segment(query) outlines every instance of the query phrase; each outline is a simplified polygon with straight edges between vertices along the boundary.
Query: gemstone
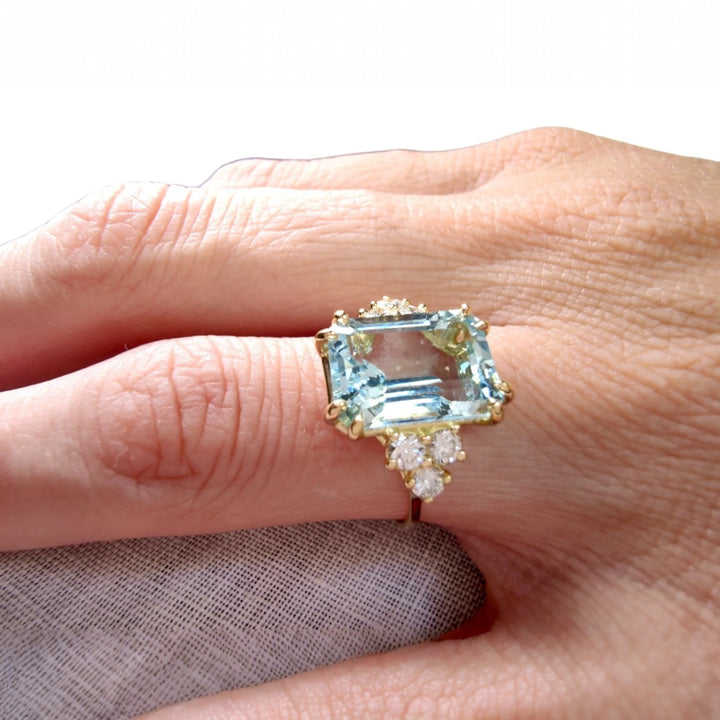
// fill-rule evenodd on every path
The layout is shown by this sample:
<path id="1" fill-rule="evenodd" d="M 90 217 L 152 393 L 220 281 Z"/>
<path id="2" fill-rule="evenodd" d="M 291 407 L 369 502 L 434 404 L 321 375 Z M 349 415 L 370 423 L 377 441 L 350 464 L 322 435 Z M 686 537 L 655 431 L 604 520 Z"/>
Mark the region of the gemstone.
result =
<path id="1" fill-rule="evenodd" d="M 394 428 L 400 429 L 442 423 L 489 423 L 493 421 L 491 409 L 494 402 L 504 403 L 506 398 L 488 346 L 483 323 L 462 309 L 428 312 L 415 308 L 410 312 L 400 312 L 396 315 L 336 319 L 324 335 L 322 353 L 329 400 L 345 403 L 336 421 L 346 428 L 362 420 L 363 435 L 378 435 Z"/>
<path id="2" fill-rule="evenodd" d="M 437 467 L 430 467 L 428 468 L 419 468 L 412 473 L 411 477 L 414 482 L 411 488 L 411 492 L 417 497 L 426 500 L 434 498 L 444 490 L 446 474 Z"/>
<path id="3" fill-rule="evenodd" d="M 425 447 L 417 435 L 413 434 L 400 434 L 397 438 L 391 441 L 388 446 L 388 459 L 393 461 L 398 469 L 403 471 L 412 470 L 420 467 L 425 457 Z"/>
<path id="4" fill-rule="evenodd" d="M 447 429 L 436 432 L 432 437 L 431 450 L 431 455 L 435 463 L 439 465 L 446 465 L 454 463 L 458 459 L 458 454 L 462 449 L 462 444 L 459 435 Z"/>

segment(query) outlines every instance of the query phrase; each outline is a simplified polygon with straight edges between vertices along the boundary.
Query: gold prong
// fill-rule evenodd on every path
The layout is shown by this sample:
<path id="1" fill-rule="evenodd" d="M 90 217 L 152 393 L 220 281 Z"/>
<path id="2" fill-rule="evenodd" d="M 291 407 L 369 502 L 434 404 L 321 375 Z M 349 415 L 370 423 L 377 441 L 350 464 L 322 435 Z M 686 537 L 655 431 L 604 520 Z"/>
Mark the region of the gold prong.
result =
<path id="1" fill-rule="evenodd" d="M 503 418 L 503 404 L 496 400 L 491 401 L 490 407 L 493 423 L 499 423 Z"/>
<path id="2" fill-rule="evenodd" d="M 390 458 L 387 458 L 385 463 L 385 467 L 389 470 L 396 470 L 397 466 L 396 461 Z"/>
<path id="3" fill-rule="evenodd" d="M 426 435 L 421 438 L 421 443 L 427 447 L 429 447 L 432 443 L 432 439 L 433 441 L 432 435 Z"/>
<path id="4" fill-rule="evenodd" d="M 443 478 L 443 482 L 445 485 L 449 485 L 451 483 L 452 479 L 450 474 L 448 473 L 446 473 Z"/>
<path id="5" fill-rule="evenodd" d="M 429 468 L 433 466 L 433 462 L 432 459 L 428 458 L 424 458 L 421 464 L 421 467 L 425 468 Z"/>
<path id="6" fill-rule="evenodd" d="M 412 489 L 415 485 L 415 479 L 411 477 L 409 477 L 409 478 L 405 480 L 405 485 L 407 489 Z"/>
<path id="7" fill-rule="evenodd" d="M 361 316 L 366 314 L 367 313 L 367 309 L 363 308 L 360 308 L 358 311 L 358 315 L 360 315 Z"/>
<path id="8" fill-rule="evenodd" d="M 360 438 L 363 434 L 364 428 L 364 423 L 363 419 L 361 415 L 357 415 L 353 420 L 351 424 L 348 429 L 348 436 L 352 439 L 356 439 Z"/>
<path id="9" fill-rule="evenodd" d="M 461 450 L 457 453 L 456 460 L 461 462 L 466 460 L 467 458 L 467 453 L 463 450 Z"/>
<path id="10" fill-rule="evenodd" d="M 470 313 L 470 307 L 467 303 L 463 303 L 460 308 L 464 316 L 468 316 Z"/>
<path id="11" fill-rule="evenodd" d="M 340 309 L 335 312 L 333 316 L 334 321 L 338 324 L 343 325 L 347 325 L 349 320 L 349 316 L 344 310 Z"/>
<path id="12" fill-rule="evenodd" d="M 425 503 L 431 503 L 434 499 L 434 497 L 428 497 L 423 499 Z"/>
<path id="13" fill-rule="evenodd" d="M 483 332 L 486 334 L 490 331 L 490 326 L 488 322 L 479 318 L 474 324 L 475 328 L 479 331 Z"/>
<path id="14" fill-rule="evenodd" d="M 506 381 L 502 381 L 497 385 L 497 389 L 503 393 L 507 402 L 511 401 L 514 396 L 514 390 L 512 386 Z"/>
<path id="15" fill-rule="evenodd" d="M 425 313 L 429 312 L 428 306 L 424 303 L 417 304 L 417 308 L 419 312 Z"/>
<path id="16" fill-rule="evenodd" d="M 336 337 L 335 333 L 332 333 L 329 329 L 325 329 L 318 332 L 315 337 L 315 349 L 321 357 L 327 357 L 327 341 Z"/>
<path id="17" fill-rule="evenodd" d="M 347 408 L 347 404 L 345 400 L 334 400 L 326 406 L 325 417 L 326 421 L 331 422 L 335 421 L 342 412 Z"/>

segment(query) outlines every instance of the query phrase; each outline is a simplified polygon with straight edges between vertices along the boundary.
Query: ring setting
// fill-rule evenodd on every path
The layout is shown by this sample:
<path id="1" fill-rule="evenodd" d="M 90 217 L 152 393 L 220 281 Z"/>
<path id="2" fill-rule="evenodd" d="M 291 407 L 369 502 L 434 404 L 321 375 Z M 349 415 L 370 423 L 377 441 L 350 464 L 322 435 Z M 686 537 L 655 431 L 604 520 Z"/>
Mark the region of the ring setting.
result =
<path id="1" fill-rule="evenodd" d="M 411 496 L 411 519 L 418 520 L 422 502 L 432 502 L 451 481 L 449 466 L 467 459 L 459 433 L 463 424 L 491 425 L 502 420 L 504 407 L 513 397 L 512 387 L 498 375 L 487 341 L 488 323 L 474 315 L 465 303 L 457 309 L 430 311 L 425 304 L 412 305 L 405 299 L 391 299 L 386 296 L 351 317 L 342 310 L 336 312 L 329 327 L 316 334 L 316 348 L 322 360 L 328 395 L 325 419 L 350 438 L 375 437 L 385 446 L 385 464 L 388 469 L 399 471 Z"/>

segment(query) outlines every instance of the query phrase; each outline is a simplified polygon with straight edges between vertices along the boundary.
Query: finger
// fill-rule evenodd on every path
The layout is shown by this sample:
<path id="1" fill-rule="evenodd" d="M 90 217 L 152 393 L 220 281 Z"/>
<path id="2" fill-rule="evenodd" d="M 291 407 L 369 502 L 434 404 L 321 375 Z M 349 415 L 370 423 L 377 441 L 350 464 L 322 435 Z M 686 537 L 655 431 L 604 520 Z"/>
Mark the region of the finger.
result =
<path id="1" fill-rule="evenodd" d="M 159 338 L 197 334 L 308 335 L 314 333 L 341 302 L 352 310 L 385 293 L 427 303 L 436 309 L 467 301 L 492 323 L 547 325 L 558 321 L 586 323 L 589 314 L 610 331 L 624 313 L 667 327 L 667 305 L 684 315 L 688 327 L 714 326 L 714 304 L 697 298 L 714 298 L 712 271 L 708 272 L 706 288 L 700 288 L 689 255 L 710 252 L 717 224 L 708 211 L 716 187 L 710 183 L 691 199 L 654 153 L 645 159 L 661 165 L 653 193 L 666 196 L 665 202 L 644 200 L 647 168 L 636 160 L 628 168 L 618 163 L 616 151 L 607 151 L 601 163 L 597 159 L 589 169 L 602 169 L 601 181 L 568 182 L 566 167 L 550 167 L 545 175 L 514 178 L 514 194 L 501 184 L 473 195 L 432 197 L 357 191 L 314 191 L 250 189 L 241 192 L 142 185 L 117 187 L 85 200 L 31 238 L 0 248 L 0 261 L 5 271 L 0 287 L 0 387 L 11 387 L 67 372 L 137 344 Z M 672 287 L 672 298 L 645 290 L 656 286 Z M 668 255 L 667 241 L 680 251 Z"/>
<path id="2" fill-rule="evenodd" d="M 488 314 L 516 295 L 516 288 L 493 282 L 508 273 L 508 258 L 488 247 L 477 247 L 477 240 L 494 240 L 500 220 L 494 202 L 479 203 L 472 217 L 454 204 L 365 191 L 322 192 L 247 190 L 240 194 L 216 188 L 192 189 L 158 185 L 115 186 L 85 198 L 32 236 L 0 248 L 0 265 L 5 269 L 0 285 L 0 389 L 36 382 L 100 360 L 133 345 L 159 338 L 204 333 L 229 334 L 313 334 L 340 300 L 335 281 L 342 279 L 342 301 L 357 307 L 388 292 L 443 306 L 451 302 L 446 288 L 467 286 L 466 294 L 454 302 L 473 301 L 484 290 L 479 307 Z M 459 165 L 518 163 L 558 151 L 575 136 L 547 132 L 522 134 L 497 143 L 450 153 Z M 382 176 L 388 159 L 356 156 L 350 164 L 380 165 Z M 434 156 L 421 155 L 413 161 L 432 165 Z M 482 271 L 482 284 L 473 276 Z"/>
<path id="3" fill-rule="evenodd" d="M 158 342 L 128 352 L 87 369 L 45 383 L 4 393 L 0 405 L 0 546 L 10 549 L 140 536 L 210 533 L 236 528 L 347 518 L 403 518 L 408 512 L 408 496 L 399 474 L 385 470 L 383 447 L 372 439 L 352 442 L 323 422 L 327 398 L 321 364 L 311 340 L 203 337 Z M 455 500 L 425 514 L 438 521 L 467 504 L 472 482 Z M 486 452 L 464 462 L 466 478 L 475 477 L 490 456 Z M 518 449 L 517 441 L 501 441 L 502 453 L 526 457 L 529 451 Z M 474 442 L 471 435 L 466 444 L 469 456 Z"/>
<path id="4" fill-rule="evenodd" d="M 625 577 L 624 582 L 604 567 L 601 576 L 591 577 L 594 568 L 534 566 L 491 551 L 485 561 L 495 569 L 502 618 L 488 634 L 466 640 L 432 643 L 343 663 L 256 687 L 230 691 L 165 708 L 144 716 L 144 720 L 210 720 L 216 718 L 339 718 L 357 719 L 421 717 L 426 718 L 535 718 L 584 717 L 590 707 L 594 716 L 612 715 L 619 707 L 640 708 L 647 717 L 684 716 L 676 701 L 696 708 L 701 716 L 713 705 L 706 692 L 713 682 L 710 658 L 700 651 L 688 660 L 686 638 L 669 639 L 663 628 L 676 625 L 678 609 L 656 586 Z M 681 697 L 658 689 L 673 687 L 693 688 Z M 691 623 L 691 613 L 680 612 Z"/>
<path id="5" fill-rule="evenodd" d="M 258 187 L 271 187 L 291 189 L 362 189 L 380 192 L 408 194 L 449 194 L 469 191 L 481 185 L 503 169 L 506 153 L 497 145 L 487 148 L 480 146 L 449 151 L 429 152 L 399 150 L 306 160 L 287 160 L 256 158 L 237 161 L 224 166 L 214 173 L 204 184 L 231 189 Z"/>
<path id="6" fill-rule="evenodd" d="M 397 150 L 305 160 L 282 160 L 267 158 L 251 158 L 230 163 L 220 168 L 206 181 L 207 185 L 236 189 L 254 187 L 339 190 L 360 189 L 409 195 L 443 195 L 468 192 L 478 188 L 500 175 L 530 169 L 551 159 L 579 153 L 598 146 L 601 140 L 588 134 L 562 128 L 544 128 L 534 131 L 519 133 L 492 142 L 465 148 L 432 152 Z"/>
<path id="7" fill-rule="evenodd" d="M 519 133 L 485 144 L 447 151 L 425 152 L 398 150 L 305 160 L 287 160 L 255 158 L 236 161 L 223 166 L 206 181 L 206 185 L 235 189 L 255 187 L 271 187 L 291 189 L 362 189 L 390 193 L 430 195 L 442 195 L 468 192 L 478 188 L 500 175 L 533 168 L 552 159 L 563 160 L 600 145 L 600 139 L 584 133 L 560 128 L 544 128 L 536 131 Z"/>
<path id="8" fill-rule="evenodd" d="M 321 365 L 310 339 L 201 337 L 156 342 L 143 346 L 76 373 L 38 385 L 3 393 L 0 411 L 0 547 L 17 548 L 153 535 L 202 534 L 239 528 L 347 518 L 401 518 L 407 514 L 408 494 L 398 473 L 384 470 L 384 450 L 371 437 L 354 443 L 323 422 L 327 398 Z M 522 389 L 522 400 L 512 404 L 500 426 L 463 428 L 462 437 L 467 459 L 452 470 L 453 483 L 439 500 L 423 507 L 423 519 L 468 532 L 481 529 L 485 536 L 522 547 L 565 548 L 602 538 L 603 546 L 630 552 L 636 528 L 654 523 L 664 496 L 658 487 L 688 481 L 680 471 L 669 477 L 636 476 L 635 467 L 652 467 L 665 439 L 671 438 L 674 457 L 688 456 L 688 465 L 707 438 L 697 423 L 683 431 L 674 416 L 658 417 L 658 405 L 677 406 L 655 382 L 632 384 L 635 415 L 618 424 L 606 420 L 625 411 L 625 394 L 604 392 L 607 386 L 624 383 L 615 356 L 607 346 L 558 351 L 574 338 L 526 328 L 495 328 L 492 348 L 499 371 Z M 713 378 L 692 375 L 697 395 L 712 392 Z M 618 523 L 618 514 L 633 514 L 634 523 Z M 613 448 L 613 473 L 608 470 L 608 446 Z M 626 363 L 622 370 L 632 379 L 638 372 Z M 658 371 L 645 371 L 648 378 L 659 376 Z"/>
<path id="9" fill-rule="evenodd" d="M 208 333 L 246 335 L 311 335 L 323 325 L 339 301 L 358 307 L 388 292 L 412 290 L 411 296 L 439 307 L 448 305 L 447 288 L 474 273 L 465 250 L 440 243 L 456 221 L 456 210 L 449 206 L 412 205 L 404 196 L 358 192 L 322 192 L 251 190 L 241 193 L 160 186 L 121 186 L 85 200 L 31 238 L 0 248 L 0 264 L 5 269 L 0 290 L 0 387 L 11 387 L 67 372 L 131 346 L 159 338 Z"/>

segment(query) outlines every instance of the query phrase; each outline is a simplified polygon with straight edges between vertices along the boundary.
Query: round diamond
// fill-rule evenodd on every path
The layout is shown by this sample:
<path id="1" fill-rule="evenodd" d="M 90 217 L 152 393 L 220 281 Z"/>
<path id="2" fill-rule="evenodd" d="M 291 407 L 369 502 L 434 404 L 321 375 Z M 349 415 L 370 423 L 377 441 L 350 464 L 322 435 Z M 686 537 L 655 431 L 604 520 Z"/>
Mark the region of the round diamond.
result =
<path id="1" fill-rule="evenodd" d="M 421 468 L 414 471 L 411 476 L 414 481 L 411 491 L 416 497 L 426 500 L 434 498 L 444 490 L 445 484 L 445 473 L 437 467 L 430 467 L 428 468 Z"/>
<path id="2" fill-rule="evenodd" d="M 425 457 L 425 450 L 423 445 L 418 436 L 411 434 L 400 434 L 395 440 L 390 443 L 388 453 L 388 458 L 393 461 L 398 469 L 404 471 L 413 470 L 420 467 Z"/>
<path id="3" fill-rule="evenodd" d="M 431 453 L 434 461 L 440 465 L 445 465 L 454 463 L 457 459 L 458 455 L 462 449 L 460 437 L 455 433 L 448 429 L 437 432 L 433 436 L 431 447 Z"/>

